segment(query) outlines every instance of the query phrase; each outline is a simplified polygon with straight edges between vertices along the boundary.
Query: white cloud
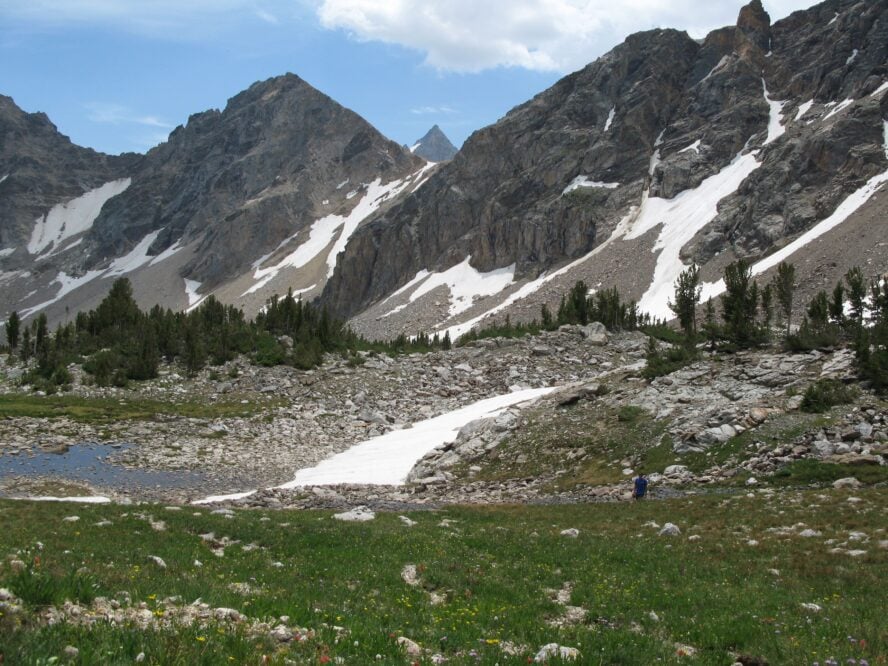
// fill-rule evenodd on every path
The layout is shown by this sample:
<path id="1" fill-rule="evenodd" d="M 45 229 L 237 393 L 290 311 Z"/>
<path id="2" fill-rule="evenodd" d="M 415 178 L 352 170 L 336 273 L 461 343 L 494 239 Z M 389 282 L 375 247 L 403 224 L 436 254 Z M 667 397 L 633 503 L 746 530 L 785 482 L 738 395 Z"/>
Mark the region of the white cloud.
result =
<path id="1" fill-rule="evenodd" d="M 570 71 L 583 66 L 624 39 L 629 33 L 658 27 L 673 27 L 687 30 L 694 37 L 704 36 L 711 29 L 734 23 L 742 3 L 735 0 L 711 0 L 705 3 L 693 0 L 514 0 L 491 2 L 467 0 L 319 0 L 318 15 L 323 26 L 346 31 L 356 39 L 397 44 L 424 53 L 428 64 L 438 69 L 471 72 L 502 66 L 542 71 Z M 793 10 L 807 7 L 814 0 L 765 0 L 773 19 L 781 18 Z"/>
<path id="2" fill-rule="evenodd" d="M 158 128 L 170 128 L 174 126 L 152 115 L 140 115 L 124 105 L 95 102 L 85 104 L 89 120 L 99 123 L 118 125 L 123 124 L 135 124 Z"/>
<path id="3" fill-rule="evenodd" d="M 458 113 L 457 110 L 449 106 L 442 105 L 440 106 L 422 106 L 410 109 L 410 113 L 417 115 L 449 115 Z"/>

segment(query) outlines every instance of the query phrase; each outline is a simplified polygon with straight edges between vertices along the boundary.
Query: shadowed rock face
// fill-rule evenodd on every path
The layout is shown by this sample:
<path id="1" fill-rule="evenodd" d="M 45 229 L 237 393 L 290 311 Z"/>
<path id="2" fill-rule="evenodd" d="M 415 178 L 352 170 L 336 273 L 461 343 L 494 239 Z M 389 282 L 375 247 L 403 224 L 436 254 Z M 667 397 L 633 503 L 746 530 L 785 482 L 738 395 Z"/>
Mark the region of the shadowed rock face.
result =
<path id="1" fill-rule="evenodd" d="M 7 248 L 27 244 L 35 220 L 59 202 L 70 200 L 109 181 L 128 176 L 139 159 L 139 155 L 110 156 L 72 144 L 43 113 L 26 113 L 15 104 L 12 98 L 0 95 L 0 179 L 6 177 L 0 184 L 0 247 Z"/>
<path id="2" fill-rule="evenodd" d="M 186 126 L 175 129 L 167 142 L 148 152 L 127 191 L 107 203 L 88 240 L 90 266 L 105 257 L 120 255 L 150 232 L 162 230 L 150 252 L 159 253 L 175 242 L 199 241 L 195 259 L 185 268 L 185 276 L 212 287 L 249 269 L 251 263 L 300 229 L 341 207 L 351 206 L 349 194 L 380 177 L 384 183 L 419 169 L 421 161 L 381 135 L 369 123 L 290 73 L 255 85 L 231 99 L 224 111 L 209 111 L 190 117 Z"/>
<path id="3" fill-rule="evenodd" d="M 415 146 L 412 150 L 413 153 L 431 162 L 443 162 L 451 160 L 457 154 L 457 149 L 450 141 L 438 125 L 434 125 L 425 136 L 417 141 Z"/>
<path id="4" fill-rule="evenodd" d="M 444 270 L 472 255 L 471 264 L 481 272 L 516 264 L 518 277 L 531 277 L 585 254 L 609 237 L 619 220 L 641 203 L 643 192 L 666 199 L 693 188 L 728 165 L 743 150 L 758 149 L 761 164 L 736 192 L 720 201 L 718 217 L 682 251 L 686 258 L 704 262 L 728 247 L 741 256 L 758 256 L 828 215 L 848 195 L 886 167 L 881 118 L 888 117 L 888 95 L 869 97 L 888 77 L 888 1 L 832 0 L 773 24 L 759 0 L 741 9 L 737 25 L 716 30 L 700 43 L 675 30 L 656 30 L 631 36 L 611 52 L 509 113 L 503 120 L 473 134 L 453 160 L 441 168 L 422 188 L 360 229 L 351 240 L 321 299 L 343 317 L 357 314 L 405 284 L 420 270 Z M 771 101 L 783 100 L 782 121 L 787 133 L 766 146 L 770 113 L 764 85 Z M 795 121 L 798 108 L 810 99 L 819 105 L 816 122 Z M 827 103 L 855 99 L 853 107 L 827 120 Z M 565 188 L 578 176 L 617 187 L 579 187 L 565 194 Z"/>

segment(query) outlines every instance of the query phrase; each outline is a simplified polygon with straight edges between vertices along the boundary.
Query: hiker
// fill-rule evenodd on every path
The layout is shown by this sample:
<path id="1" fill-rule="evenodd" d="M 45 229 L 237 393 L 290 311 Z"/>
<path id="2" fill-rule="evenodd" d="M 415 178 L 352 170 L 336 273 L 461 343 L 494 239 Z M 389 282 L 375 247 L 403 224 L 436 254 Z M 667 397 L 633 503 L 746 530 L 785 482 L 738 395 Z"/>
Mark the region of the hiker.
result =
<path id="1" fill-rule="evenodd" d="M 634 486 L 632 496 L 635 500 L 643 499 L 647 491 L 648 481 L 645 474 L 640 473 L 637 478 L 634 479 Z"/>

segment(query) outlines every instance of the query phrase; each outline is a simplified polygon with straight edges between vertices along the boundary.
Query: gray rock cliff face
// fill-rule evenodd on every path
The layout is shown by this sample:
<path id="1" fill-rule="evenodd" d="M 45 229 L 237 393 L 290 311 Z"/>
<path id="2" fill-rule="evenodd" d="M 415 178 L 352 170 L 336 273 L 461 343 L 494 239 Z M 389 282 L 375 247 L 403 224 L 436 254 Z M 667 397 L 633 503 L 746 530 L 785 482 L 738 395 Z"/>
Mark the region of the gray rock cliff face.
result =
<path id="1" fill-rule="evenodd" d="M 736 25 L 713 31 L 700 44 L 678 31 L 659 30 L 633 35 L 609 53 L 514 110 L 496 124 L 473 134 L 451 163 L 446 164 L 418 191 L 365 225 L 352 238 L 321 299 L 343 317 L 359 313 L 410 281 L 421 270 L 442 271 L 471 256 L 471 266 L 483 272 L 516 264 L 516 278 L 530 278 L 586 254 L 609 238 L 621 220 L 630 219 L 648 196 L 671 199 L 721 172 L 741 153 L 755 151 L 760 164 L 736 191 L 719 200 L 717 217 L 682 249 L 682 258 L 705 263 L 727 249 L 740 256 L 759 257 L 831 214 L 842 200 L 888 166 L 883 129 L 888 112 L 888 94 L 874 94 L 888 78 L 888 1 L 830 0 L 773 24 L 759 0 L 742 8 Z M 769 123 L 779 100 L 781 136 L 770 142 Z"/>

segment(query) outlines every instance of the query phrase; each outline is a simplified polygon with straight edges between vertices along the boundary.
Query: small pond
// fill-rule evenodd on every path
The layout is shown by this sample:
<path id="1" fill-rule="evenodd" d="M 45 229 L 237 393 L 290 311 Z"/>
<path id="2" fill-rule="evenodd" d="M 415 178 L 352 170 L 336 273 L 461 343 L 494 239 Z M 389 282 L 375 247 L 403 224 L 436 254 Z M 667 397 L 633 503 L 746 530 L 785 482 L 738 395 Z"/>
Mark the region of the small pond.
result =
<path id="1" fill-rule="evenodd" d="M 173 471 L 130 469 L 115 465 L 108 460 L 112 453 L 130 448 L 132 444 L 105 445 L 93 443 L 83 443 L 70 446 L 64 453 L 55 453 L 36 451 L 14 455 L 0 455 L 0 481 L 7 477 L 52 477 L 81 482 L 101 487 L 126 489 L 133 488 L 186 488 L 198 486 L 204 478 L 202 474 L 188 471 Z"/>

